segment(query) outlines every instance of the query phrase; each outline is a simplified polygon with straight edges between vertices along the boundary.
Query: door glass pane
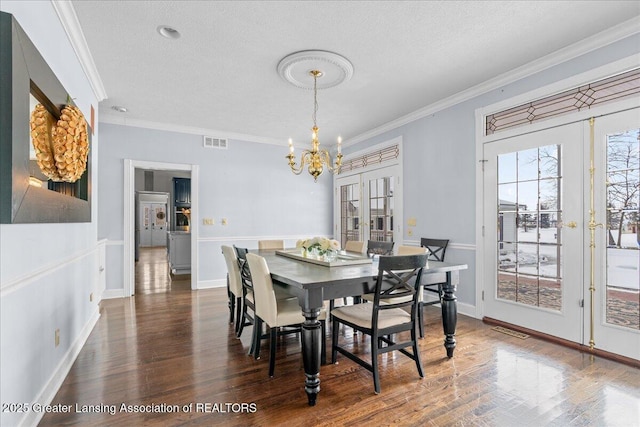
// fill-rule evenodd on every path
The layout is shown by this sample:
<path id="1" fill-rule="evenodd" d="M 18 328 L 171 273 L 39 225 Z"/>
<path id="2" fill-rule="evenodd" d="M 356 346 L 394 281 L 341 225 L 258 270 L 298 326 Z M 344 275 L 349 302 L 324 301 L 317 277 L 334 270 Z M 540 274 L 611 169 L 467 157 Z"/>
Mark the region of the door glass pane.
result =
<path id="1" fill-rule="evenodd" d="M 559 173 L 560 157 L 560 148 L 557 144 L 542 147 L 498 155 L 498 275 L 497 298 L 537 307 L 559 311 L 562 306 L 562 270 L 560 228 L 562 178 Z"/>
<path id="2" fill-rule="evenodd" d="M 514 182 L 517 180 L 516 175 L 517 168 L 516 163 L 517 159 L 516 157 L 516 153 L 508 153 L 499 157 L 499 160 L 498 164 L 499 170 L 498 169 L 499 176 L 498 178 L 499 182 L 504 183 Z"/>
<path id="3" fill-rule="evenodd" d="M 393 241 L 393 181 L 392 177 L 374 179 L 369 181 L 369 191 L 370 219 L 370 233 L 369 240 L 384 241 Z"/>
<path id="4" fill-rule="evenodd" d="M 516 154 L 517 158 L 517 180 L 521 182 L 529 180 L 534 180 L 538 179 L 538 148 L 521 151 Z"/>
<path id="5" fill-rule="evenodd" d="M 360 240 L 359 219 L 360 215 L 359 186 L 358 184 L 349 184 L 340 186 L 340 210 L 341 232 L 340 238 L 341 242 L 341 247 L 344 247 L 347 241 L 354 240 Z"/>
<path id="6" fill-rule="evenodd" d="M 639 228 L 640 208 L 640 166 L 639 149 L 640 129 L 635 129 L 630 131 L 607 135 L 607 241 L 606 315 L 606 322 L 612 324 L 636 330 L 640 329 L 640 232 Z"/>

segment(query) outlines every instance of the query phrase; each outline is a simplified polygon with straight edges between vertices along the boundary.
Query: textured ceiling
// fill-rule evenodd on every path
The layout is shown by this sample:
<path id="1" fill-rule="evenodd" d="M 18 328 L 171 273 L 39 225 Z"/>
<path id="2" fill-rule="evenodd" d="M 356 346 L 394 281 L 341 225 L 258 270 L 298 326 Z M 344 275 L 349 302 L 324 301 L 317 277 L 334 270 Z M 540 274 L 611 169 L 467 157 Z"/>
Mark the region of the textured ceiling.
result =
<path id="1" fill-rule="evenodd" d="M 318 91 L 320 142 L 329 145 L 340 135 L 347 141 L 373 129 L 504 74 L 640 15 L 640 1 L 250 1 L 96 1 L 78 0 L 72 2 L 108 97 L 100 104 L 101 120 L 119 123 L 149 123 L 202 129 L 214 137 L 252 138 L 283 143 L 291 136 L 299 144 L 309 142 L 313 104 L 312 92 L 292 86 L 277 75 L 277 62 L 290 53 L 309 49 L 328 50 L 347 57 L 354 66 L 353 78 L 339 86 Z M 170 25 L 182 34 L 176 41 L 163 38 L 155 30 L 160 25 Z M 110 110 L 113 105 L 125 106 L 129 111 L 123 114 Z"/>

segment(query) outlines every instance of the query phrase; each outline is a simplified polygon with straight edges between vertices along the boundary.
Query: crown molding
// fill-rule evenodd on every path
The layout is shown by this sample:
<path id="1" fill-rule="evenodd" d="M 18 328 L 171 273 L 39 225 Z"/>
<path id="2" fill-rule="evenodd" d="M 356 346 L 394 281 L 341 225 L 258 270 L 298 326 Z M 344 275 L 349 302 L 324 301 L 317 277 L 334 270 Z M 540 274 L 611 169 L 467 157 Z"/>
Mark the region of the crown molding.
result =
<path id="1" fill-rule="evenodd" d="M 94 93 L 99 102 L 107 98 L 106 92 L 90 51 L 71 1 L 55 0 L 51 0 L 53 7 L 57 14 L 83 70 L 88 79 Z"/>
<path id="2" fill-rule="evenodd" d="M 635 17 L 618 25 L 553 53 L 484 82 L 469 89 L 419 109 L 413 112 L 344 141 L 342 145 L 346 147 L 356 144 L 471 99 L 562 63 L 640 32 L 640 17 Z M 50 0 L 62 24 L 96 97 L 99 102 L 108 98 L 104 87 L 71 2 L 63 0 Z M 128 119 L 109 117 L 101 113 L 99 122 L 192 134 L 214 135 L 231 139 L 252 141 L 277 145 L 285 145 L 280 139 L 225 132 L 215 130 Z"/>
<path id="3" fill-rule="evenodd" d="M 99 119 L 99 123 L 113 124 L 117 125 L 144 128 L 154 130 L 174 132 L 178 133 L 202 135 L 213 136 L 217 138 L 224 138 L 232 140 L 247 141 L 251 142 L 264 143 L 273 145 L 286 146 L 286 140 L 231 132 L 219 130 L 186 126 L 168 123 L 164 123 L 127 118 L 122 116 L 122 114 L 117 115 L 106 113 L 101 113 Z"/>
<path id="4" fill-rule="evenodd" d="M 374 137 L 463 102 L 560 64 L 633 35 L 640 32 L 640 17 L 635 17 L 616 26 L 594 35 L 527 64 L 495 77 L 471 88 L 417 110 L 413 112 L 342 142 L 343 147 L 347 147 Z"/>

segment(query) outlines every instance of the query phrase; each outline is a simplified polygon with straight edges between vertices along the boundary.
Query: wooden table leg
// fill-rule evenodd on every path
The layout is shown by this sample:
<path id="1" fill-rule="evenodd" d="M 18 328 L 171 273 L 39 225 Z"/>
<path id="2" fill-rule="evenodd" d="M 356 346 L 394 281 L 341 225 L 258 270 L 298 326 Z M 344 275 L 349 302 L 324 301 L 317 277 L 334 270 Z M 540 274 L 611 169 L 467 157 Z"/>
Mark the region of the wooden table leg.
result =
<path id="1" fill-rule="evenodd" d="M 455 295 L 455 291 L 458 283 L 459 283 L 459 275 L 458 271 L 446 272 L 447 279 L 446 284 L 443 285 L 443 296 L 441 305 L 442 309 L 442 316 L 443 328 L 445 336 L 444 345 L 447 353 L 447 357 L 452 358 L 456 344 L 455 335 L 457 320 L 457 299 Z"/>
<path id="2" fill-rule="evenodd" d="M 307 309 L 303 310 L 305 321 L 302 326 L 302 345 L 303 361 L 305 373 L 305 390 L 307 394 L 309 406 L 315 406 L 317 397 L 320 391 L 320 381 L 319 377 L 321 361 L 321 349 L 322 331 L 320 322 L 318 320 L 318 316 L 320 311 L 319 307 L 314 309 Z"/>

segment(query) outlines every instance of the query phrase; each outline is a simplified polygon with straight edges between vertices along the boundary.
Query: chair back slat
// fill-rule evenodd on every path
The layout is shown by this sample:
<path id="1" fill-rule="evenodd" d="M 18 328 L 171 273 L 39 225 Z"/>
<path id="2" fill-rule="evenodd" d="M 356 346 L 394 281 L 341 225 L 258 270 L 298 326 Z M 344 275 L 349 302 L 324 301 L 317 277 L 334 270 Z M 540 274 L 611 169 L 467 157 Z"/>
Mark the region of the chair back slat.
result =
<path id="1" fill-rule="evenodd" d="M 245 292 L 252 291 L 253 287 L 251 274 L 247 260 L 248 249 L 234 246 L 236 252 L 242 285 Z"/>
<path id="2" fill-rule="evenodd" d="M 372 255 L 393 255 L 393 250 L 394 242 L 368 240 L 367 245 L 367 254 Z"/>
<path id="3" fill-rule="evenodd" d="M 379 260 L 378 271 L 376 282 L 373 305 L 373 327 L 377 329 L 377 318 L 380 311 L 406 307 L 411 307 L 411 319 L 415 318 L 416 309 L 419 293 L 417 283 L 419 283 L 424 268 L 426 264 L 428 255 L 425 253 L 422 254 L 393 256 L 381 256 Z"/>
<path id="4" fill-rule="evenodd" d="M 448 239 L 421 238 L 421 246 L 427 248 L 429 255 L 430 260 L 440 261 L 444 261 L 446 251 L 449 241 Z"/>

